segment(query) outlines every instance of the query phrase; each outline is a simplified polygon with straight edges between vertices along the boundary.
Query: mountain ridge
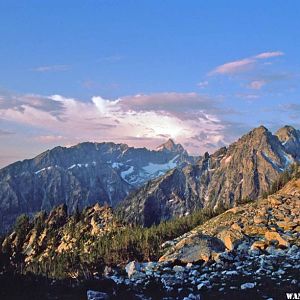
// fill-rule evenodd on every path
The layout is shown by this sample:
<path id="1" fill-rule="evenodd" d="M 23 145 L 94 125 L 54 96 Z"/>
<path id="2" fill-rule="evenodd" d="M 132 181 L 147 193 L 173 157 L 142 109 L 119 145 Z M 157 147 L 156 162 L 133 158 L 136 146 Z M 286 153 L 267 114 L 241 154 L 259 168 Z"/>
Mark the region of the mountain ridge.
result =
<path id="1" fill-rule="evenodd" d="M 94 143 L 86 142 L 68 148 L 59 146 L 44 152 L 33 158 L 12 164 L 0 170 L 0 227 L 7 228 L 19 214 L 24 213 L 30 214 L 40 210 L 50 211 L 55 206 L 66 202 L 69 211 L 74 211 L 78 205 L 80 209 L 98 202 L 102 204 L 106 202 L 110 205 L 114 206 L 125 198 L 129 192 L 142 185 L 150 179 L 160 176 L 170 169 L 176 166 L 182 167 L 187 164 L 195 162 L 196 158 L 188 155 L 185 150 L 181 151 L 159 151 L 149 150 L 145 148 L 134 148 L 124 144 L 106 143 Z"/>
<path id="2" fill-rule="evenodd" d="M 200 207 L 211 207 L 215 209 L 219 207 L 232 207 L 238 201 L 257 198 L 270 189 L 275 179 L 294 162 L 299 161 L 298 156 L 283 145 L 278 136 L 274 135 L 263 125 L 252 130 L 227 147 L 223 147 L 212 154 L 207 153 L 196 163 L 177 170 L 177 176 L 173 177 L 173 171 L 168 172 L 160 178 L 149 182 L 144 186 L 131 194 L 118 206 L 117 210 L 127 222 L 131 222 L 146 226 L 150 226 L 170 218 L 189 214 Z M 152 218 L 149 215 L 148 211 L 154 212 Z M 144 215 L 148 217 L 145 224 Z M 300 144 L 298 149 L 300 153 Z"/>

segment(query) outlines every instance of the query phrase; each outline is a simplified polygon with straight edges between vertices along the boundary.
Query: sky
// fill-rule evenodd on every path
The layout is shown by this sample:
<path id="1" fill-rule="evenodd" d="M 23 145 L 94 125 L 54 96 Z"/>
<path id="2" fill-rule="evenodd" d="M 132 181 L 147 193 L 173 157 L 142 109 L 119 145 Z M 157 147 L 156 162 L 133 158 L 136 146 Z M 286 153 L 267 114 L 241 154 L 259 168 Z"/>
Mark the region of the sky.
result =
<path id="1" fill-rule="evenodd" d="M 90 0 L 80 1 L 0 0 L 0 168 L 14 161 L 32 157 L 57 145 L 68 146 L 85 141 L 99 142 L 108 141 L 153 149 L 167 139 L 172 138 L 183 145 L 191 154 L 200 155 L 207 151 L 211 153 L 220 147 L 229 144 L 248 131 L 262 124 L 274 132 L 280 127 L 288 124 L 300 129 L 300 17 L 300 2 L 289 0 L 247 0 L 243 1 L 223 0 L 166 0 L 162 1 L 154 0 Z"/>

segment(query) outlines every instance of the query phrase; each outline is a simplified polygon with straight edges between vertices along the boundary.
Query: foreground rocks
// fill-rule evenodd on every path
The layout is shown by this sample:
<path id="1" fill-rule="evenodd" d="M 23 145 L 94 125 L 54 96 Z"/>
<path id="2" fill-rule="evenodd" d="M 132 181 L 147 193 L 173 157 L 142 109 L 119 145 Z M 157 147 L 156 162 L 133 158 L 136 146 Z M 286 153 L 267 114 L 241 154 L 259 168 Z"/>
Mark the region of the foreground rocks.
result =
<path id="1" fill-rule="evenodd" d="M 286 187 L 276 194 L 249 204 L 231 209 L 178 238 L 161 245 L 165 252 L 158 262 L 143 263 L 131 262 L 126 267 L 126 276 L 117 271 L 109 277 L 115 282 L 116 286 L 131 291 L 131 299 L 253 299 L 286 299 L 286 292 L 300 292 L 300 243 L 299 239 L 300 211 L 300 180 L 292 180 Z"/>
<path id="2" fill-rule="evenodd" d="M 117 290 L 127 291 L 128 295 L 125 299 L 186 299 L 249 299 L 253 298 L 260 299 L 285 299 L 285 292 L 297 292 L 300 288 L 300 250 L 298 246 L 294 245 L 285 249 L 277 249 L 273 246 L 270 246 L 263 252 L 259 250 L 252 251 L 249 243 L 244 242 L 240 245 L 239 249 L 231 252 L 226 251 L 219 254 L 218 261 L 209 260 L 208 262 L 181 264 L 162 262 L 154 262 L 139 264 L 139 270 L 129 276 L 116 271 L 109 278 L 115 281 Z M 117 299 L 118 291 L 115 296 L 111 294 L 109 299 Z"/>
<path id="3" fill-rule="evenodd" d="M 231 209 L 189 232 L 183 236 L 164 244 L 168 246 L 165 254 L 160 258 L 160 262 L 170 262 L 179 261 L 182 263 L 213 260 L 218 262 L 218 255 L 226 249 L 229 252 L 244 248 L 245 251 L 251 250 L 264 251 L 268 248 L 273 247 L 276 249 L 284 249 L 288 248 L 292 245 L 300 245 L 299 235 L 300 215 L 300 180 L 293 180 L 280 192 L 265 199 L 261 199 L 253 203 Z M 204 241 L 211 241 L 209 243 Z"/>

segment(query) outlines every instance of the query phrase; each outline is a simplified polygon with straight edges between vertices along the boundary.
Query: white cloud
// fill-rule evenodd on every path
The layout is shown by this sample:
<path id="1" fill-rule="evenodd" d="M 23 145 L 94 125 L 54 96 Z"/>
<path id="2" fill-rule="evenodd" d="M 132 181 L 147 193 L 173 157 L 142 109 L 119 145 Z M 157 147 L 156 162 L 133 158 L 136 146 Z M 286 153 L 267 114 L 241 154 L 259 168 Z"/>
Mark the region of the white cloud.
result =
<path id="1" fill-rule="evenodd" d="M 258 60 L 271 58 L 284 55 L 284 53 L 280 51 L 276 51 L 272 52 L 266 52 L 253 56 L 239 60 L 229 62 L 222 65 L 218 66 L 210 72 L 209 73 L 208 75 L 216 75 L 233 74 L 247 71 L 251 69 L 256 64 Z"/>
<path id="2" fill-rule="evenodd" d="M 31 95 L 30 101 L 24 96 L 25 102 L 18 101 L 18 109 L 14 106 L 0 106 L 0 118 L 6 121 L 25 125 L 29 127 L 46 133 L 35 137 L 35 142 L 68 145 L 82 141 L 107 141 L 124 142 L 134 146 L 146 146 L 153 148 L 170 136 L 182 144 L 188 143 L 200 131 L 207 133 L 204 141 L 195 143 L 188 149 L 193 153 L 201 153 L 207 150 L 203 145 L 224 143 L 224 134 L 225 126 L 220 119 L 217 106 L 213 100 L 195 93 L 160 93 L 154 94 L 128 96 L 111 100 L 96 96 L 89 101 L 82 101 L 71 98 L 66 98 L 60 95 L 54 95 L 46 97 Z M 55 114 L 52 113 L 53 107 L 59 107 Z M 38 98 L 38 105 L 35 104 Z M 47 105 L 43 105 L 43 100 Z"/>
<path id="3" fill-rule="evenodd" d="M 100 113 L 105 114 L 109 113 L 115 109 L 116 109 L 116 105 L 118 104 L 120 100 L 118 99 L 113 101 L 105 99 L 99 96 L 94 96 L 96 97 L 92 97 L 92 101 L 95 105 L 99 111 Z"/>
<path id="4" fill-rule="evenodd" d="M 265 59 L 274 57 L 283 56 L 284 54 L 283 52 L 279 51 L 275 51 L 271 52 L 267 52 L 261 53 L 255 56 L 255 58 L 261 59 Z"/>

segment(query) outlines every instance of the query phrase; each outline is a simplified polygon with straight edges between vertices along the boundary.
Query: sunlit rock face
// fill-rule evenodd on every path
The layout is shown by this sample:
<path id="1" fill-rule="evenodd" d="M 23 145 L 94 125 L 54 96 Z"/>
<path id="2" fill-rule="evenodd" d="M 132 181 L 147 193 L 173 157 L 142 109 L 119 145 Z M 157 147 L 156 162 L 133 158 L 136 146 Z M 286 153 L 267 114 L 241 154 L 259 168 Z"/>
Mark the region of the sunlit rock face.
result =
<path id="1" fill-rule="evenodd" d="M 284 126 L 275 133 L 278 138 L 282 143 L 287 152 L 288 152 L 292 155 L 299 160 L 300 158 L 300 150 L 299 152 L 300 146 L 300 131 L 290 126 Z"/>

